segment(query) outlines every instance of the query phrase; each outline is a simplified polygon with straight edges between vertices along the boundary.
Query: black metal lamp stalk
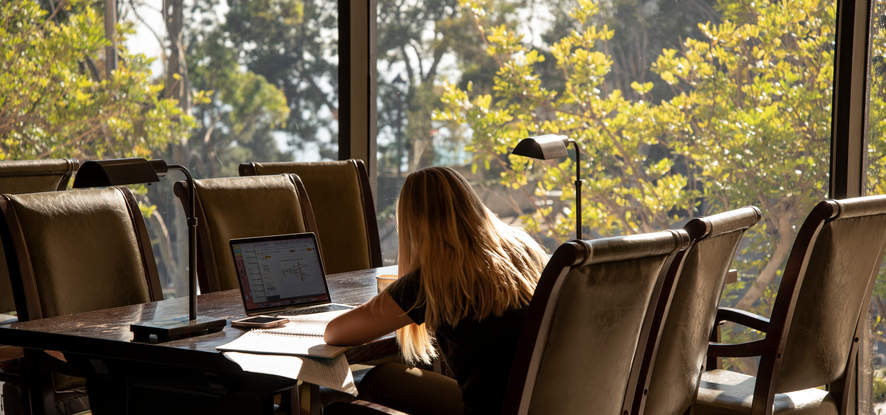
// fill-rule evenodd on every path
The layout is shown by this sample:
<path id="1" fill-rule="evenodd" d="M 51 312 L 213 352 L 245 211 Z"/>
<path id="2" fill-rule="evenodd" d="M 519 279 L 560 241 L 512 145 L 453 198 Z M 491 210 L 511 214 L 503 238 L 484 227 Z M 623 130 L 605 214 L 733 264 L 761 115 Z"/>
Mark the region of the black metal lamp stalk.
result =
<path id="1" fill-rule="evenodd" d="M 188 279 L 188 319 L 176 319 L 164 321 L 151 321 L 131 325 L 135 341 L 152 342 L 160 342 L 199 335 L 221 330 L 226 324 L 225 319 L 197 318 L 197 280 L 196 235 L 198 223 L 196 216 L 196 191 L 193 178 L 186 167 L 175 164 L 167 164 L 162 160 L 147 160 L 140 158 L 88 161 L 83 163 L 75 177 L 73 188 L 98 187 L 157 182 L 160 175 L 164 175 L 171 169 L 180 171 L 185 175 L 189 190 L 187 208 L 189 274 Z"/>
<path id="2" fill-rule="evenodd" d="M 568 158 L 567 145 L 572 144 L 575 151 L 575 181 L 574 181 L 576 200 L 576 239 L 582 239 L 581 202 L 581 189 L 583 181 L 581 178 L 580 169 L 581 164 L 580 157 L 580 149 L 576 141 L 566 136 L 549 134 L 547 135 L 535 136 L 526 138 L 520 141 L 511 154 L 543 160 L 558 159 Z"/>

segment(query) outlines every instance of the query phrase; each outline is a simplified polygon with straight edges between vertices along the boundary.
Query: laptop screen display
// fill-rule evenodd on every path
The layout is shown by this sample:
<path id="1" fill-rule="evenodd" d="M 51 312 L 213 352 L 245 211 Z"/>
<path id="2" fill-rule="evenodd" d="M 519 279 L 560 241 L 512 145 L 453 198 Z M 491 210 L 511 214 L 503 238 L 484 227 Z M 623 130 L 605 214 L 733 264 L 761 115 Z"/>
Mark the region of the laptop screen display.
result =
<path id="1" fill-rule="evenodd" d="M 247 312 L 294 305 L 315 304 L 329 301 L 329 295 L 315 237 L 313 233 L 305 233 L 267 237 L 237 239 L 230 241 L 245 306 Z"/>

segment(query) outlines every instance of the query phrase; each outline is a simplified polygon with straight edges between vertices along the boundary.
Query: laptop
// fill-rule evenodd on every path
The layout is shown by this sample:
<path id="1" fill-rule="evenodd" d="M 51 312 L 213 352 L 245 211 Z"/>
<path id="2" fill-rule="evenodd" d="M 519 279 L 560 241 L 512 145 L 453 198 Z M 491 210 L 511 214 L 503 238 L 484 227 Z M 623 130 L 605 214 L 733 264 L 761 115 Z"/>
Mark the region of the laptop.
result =
<path id="1" fill-rule="evenodd" d="M 315 234 L 309 232 L 290 234 L 232 239 L 230 243 L 246 315 L 292 315 L 323 312 L 354 308 L 346 305 L 331 303 L 329 292 Z"/>

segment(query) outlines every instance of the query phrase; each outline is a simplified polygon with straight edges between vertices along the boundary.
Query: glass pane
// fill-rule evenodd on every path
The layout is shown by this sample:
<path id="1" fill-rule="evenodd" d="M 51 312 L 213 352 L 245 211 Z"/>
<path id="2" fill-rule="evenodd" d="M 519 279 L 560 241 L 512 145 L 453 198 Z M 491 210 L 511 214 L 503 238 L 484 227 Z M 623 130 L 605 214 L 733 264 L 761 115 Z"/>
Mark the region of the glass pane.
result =
<path id="1" fill-rule="evenodd" d="M 867 194 L 886 194 L 886 139 L 884 135 L 886 124 L 886 1 L 876 0 L 873 4 L 873 10 L 871 24 L 871 34 L 872 38 L 869 67 L 869 83 L 867 154 L 865 160 L 867 164 L 865 190 Z M 886 268 L 881 267 L 871 301 L 870 345 L 871 349 L 865 351 L 873 358 L 867 361 L 872 362 L 872 391 L 873 413 L 879 413 L 886 410 L 886 374 L 883 369 L 886 368 L 886 338 L 883 319 L 886 314 Z"/>
<path id="2" fill-rule="evenodd" d="M 378 105 L 379 219 L 387 263 L 397 259 L 393 209 L 402 178 L 409 171 L 435 164 L 452 165 L 465 174 L 494 211 L 511 223 L 525 227 L 551 251 L 575 235 L 574 153 L 564 160 L 537 161 L 508 154 L 520 139 L 531 135 L 562 134 L 576 140 L 581 149 L 583 234 L 588 238 L 638 233 L 682 226 L 690 218 L 755 204 L 763 211 L 764 220 L 748 232 L 734 265 L 741 277 L 724 291 L 724 303 L 768 316 L 781 271 L 798 228 L 813 205 L 827 196 L 835 8 L 833 1 L 748 2 L 739 0 L 698 0 L 690 2 L 494 1 L 471 0 L 434 2 L 434 8 L 419 2 L 378 1 L 379 100 Z M 726 368 L 753 371 L 754 361 L 726 361 Z M 725 341 L 745 340 L 751 333 L 726 329 Z"/>
<path id="3" fill-rule="evenodd" d="M 313 0 L 138 0 L 123 2 L 53 2 L 26 0 L 0 4 L 3 45 L 21 44 L 23 53 L 0 56 L 4 70 L 0 77 L 2 92 L 0 118 L 0 159 L 67 157 L 81 160 L 124 157 L 159 158 L 188 167 L 195 178 L 237 176 L 239 163 L 255 161 L 313 161 L 336 158 L 338 150 L 338 19 L 336 2 Z M 136 187 L 152 241 L 166 296 L 183 295 L 186 291 L 187 240 L 182 207 L 172 192 L 173 183 L 184 178 L 173 173 L 156 185 Z M 118 23 L 113 34 L 105 33 L 103 17 L 105 3 L 118 4 Z M 116 71 L 106 65 L 112 61 L 102 42 L 108 37 L 116 42 Z M 40 23 L 51 17 L 51 26 L 67 28 L 68 32 L 46 30 Z"/>
<path id="4" fill-rule="evenodd" d="M 153 65 L 154 73 L 167 89 L 185 82 L 187 94 L 177 97 L 179 104 L 185 103 L 194 120 L 186 140 L 153 150 L 151 156 L 176 161 L 189 167 L 195 178 L 237 176 L 239 163 L 258 161 L 317 161 L 337 158 L 338 140 L 337 100 L 338 77 L 338 28 L 337 7 L 334 2 L 294 0 L 196 0 L 167 3 L 182 10 L 182 24 L 180 28 L 162 18 L 151 2 L 138 2 L 125 9 L 124 18 L 138 24 L 129 44 L 147 53 L 158 50 L 152 33 L 158 33 L 167 46 L 161 53 L 161 65 Z M 185 294 L 187 243 L 182 207 L 170 191 L 171 185 L 159 185 L 148 193 L 145 204 L 158 207 L 147 220 L 156 233 L 158 266 L 175 275 L 167 278 L 177 295 Z M 174 39 L 181 33 L 184 65 L 177 67 L 169 39 Z M 165 250 L 166 241 L 171 241 L 171 250 Z M 162 232 L 168 228 L 168 237 Z"/>

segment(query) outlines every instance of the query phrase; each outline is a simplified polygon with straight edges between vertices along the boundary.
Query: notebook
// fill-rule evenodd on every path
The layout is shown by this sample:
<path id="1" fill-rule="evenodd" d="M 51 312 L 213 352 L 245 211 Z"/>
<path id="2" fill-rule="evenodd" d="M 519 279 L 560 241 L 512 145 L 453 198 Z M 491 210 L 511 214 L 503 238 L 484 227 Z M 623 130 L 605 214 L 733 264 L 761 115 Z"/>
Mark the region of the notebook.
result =
<path id="1" fill-rule="evenodd" d="M 293 315 L 350 309 L 350 306 L 331 303 L 329 292 L 315 233 L 302 233 L 231 239 L 230 245 L 233 256 L 243 302 L 247 315 L 275 315 L 282 314 Z"/>
<path id="2" fill-rule="evenodd" d="M 347 311 L 344 310 L 293 316 L 286 316 L 291 321 L 283 327 L 264 329 L 253 329 L 245 333 L 233 341 L 217 347 L 218 350 L 226 352 L 232 351 L 265 354 L 307 356 L 328 359 L 332 359 L 344 353 L 349 347 L 334 346 L 326 344 L 323 339 L 323 334 L 327 323 L 337 316 Z"/>

